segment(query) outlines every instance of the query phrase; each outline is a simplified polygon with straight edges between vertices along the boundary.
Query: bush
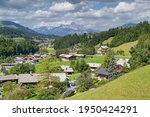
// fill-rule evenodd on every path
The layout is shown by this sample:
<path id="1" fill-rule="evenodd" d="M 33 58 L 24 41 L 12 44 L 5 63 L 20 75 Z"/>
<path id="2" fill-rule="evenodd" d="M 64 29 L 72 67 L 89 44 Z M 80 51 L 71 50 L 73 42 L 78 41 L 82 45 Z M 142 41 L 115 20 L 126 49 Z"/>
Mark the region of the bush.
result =
<path id="1" fill-rule="evenodd" d="M 97 52 L 95 52 L 95 48 L 93 47 L 89 48 L 84 48 L 78 51 L 77 53 L 82 54 L 89 55 L 93 55 Z"/>
<path id="2" fill-rule="evenodd" d="M 29 90 L 25 89 L 21 88 L 23 89 L 17 89 L 12 92 L 8 95 L 4 97 L 4 99 L 9 100 L 23 100 L 27 97 L 31 97 L 32 96 L 32 92 Z"/>
<path id="3" fill-rule="evenodd" d="M 53 88 L 43 90 L 37 97 L 38 100 L 55 100 L 59 98 L 60 98 L 60 90 L 56 88 L 52 87 Z"/>
<path id="4" fill-rule="evenodd" d="M 89 89 L 94 87 L 94 84 L 92 83 L 92 79 L 91 75 L 89 71 L 86 71 L 84 72 L 78 77 L 76 82 L 78 87 L 77 90 L 77 91 L 82 92 L 89 90 Z"/>
<path id="5" fill-rule="evenodd" d="M 11 74 L 20 74 L 31 73 L 29 72 L 35 73 L 35 66 L 34 65 L 30 63 L 25 63 L 27 64 L 18 64 L 11 68 L 9 72 Z"/>

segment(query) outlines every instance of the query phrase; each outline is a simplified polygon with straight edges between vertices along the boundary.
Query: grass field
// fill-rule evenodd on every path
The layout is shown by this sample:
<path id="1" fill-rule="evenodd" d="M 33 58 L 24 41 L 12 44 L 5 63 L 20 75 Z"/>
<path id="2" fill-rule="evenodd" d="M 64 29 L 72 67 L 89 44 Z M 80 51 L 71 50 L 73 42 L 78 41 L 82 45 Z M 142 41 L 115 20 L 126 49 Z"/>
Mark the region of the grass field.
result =
<path id="1" fill-rule="evenodd" d="M 55 53 L 57 51 L 53 48 L 47 48 L 48 52 L 51 53 Z"/>
<path id="2" fill-rule="evenodd" d="M 126 43 L 114 48 L 112 48 L 116 53 L 118 49 L 119 50 L 123 50 L 124 51 L 126 56 L 129 56 L 131 54 L 129 52 L 132 46 L 133 48 L 138 42 L 139 41 L 135 41 L 133 42 Z"/>
<path id="3" fill-rule="evenodd" d="M 86 58 L 85 59 L 86 62 L 89 63 L 103 63 L 105 58 L 104 56 L 99 56 L 101 57 Z M 58 60 L 60 59 L 55 59 L 57 60 L 52 63 L 57 66 L 66 65 L 70 65 L 70 61 L 64 61 L 66 62 L 62 61 Z M 36 70 L 36 73 L 41 73 L 41 69 L 43 68 L 42 64 L 38 63 L 40 64 L 38 64 L 35 66 Z"/>
<path id="4" fill-rule="evenodd" d="M 101 43 L 103 44 L 110 44 L 114 37 L 111 37 L 106 40 Z M 97 50 L 100 46 L 100 43 L 94 47 L 96 48 Z"/>
<path id="5" fill-rule="evenodd" d="M 106 40 L 101 44 L 111 44 L 111 40 L 112 41 L 114 37 L 110 37 L 110 38 Z"/>
<path id="6" fill-rule="evenodd" d="M 106 84 L 101 87 L 94 89 L 92 89 L 88 91 L 83 93 L 79 93 L 72 97 L 71 97 L 67 99 L 74 100 L 118 100 L 116 99 L 123 100 L 139 100 L 150 99 L 150 65 L 138 69 L 127 74 L 111 82 Z"/>

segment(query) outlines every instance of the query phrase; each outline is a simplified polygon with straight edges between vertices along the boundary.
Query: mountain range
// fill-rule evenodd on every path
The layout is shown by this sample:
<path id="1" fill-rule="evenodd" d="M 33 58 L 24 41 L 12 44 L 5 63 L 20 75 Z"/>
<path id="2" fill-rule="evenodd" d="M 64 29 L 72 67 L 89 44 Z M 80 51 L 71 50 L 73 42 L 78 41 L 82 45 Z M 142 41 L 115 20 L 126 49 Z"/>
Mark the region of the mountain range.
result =
<path id="1" fill-rule="evenodd" d="M 22 32 L 27 33 L 37 34 L 37 32 L 27 27 L 20 25 L 20 24 L 9 21 L 0 21 L 0 27 L 5 27 L 18 30 Z"/>
<path id="2" fill-rule="evenodd" d="M 63 36 L 71 34 L 76 34 L 74 33 L 78 34 L 89 33 L 94 33 L 99 32 L 99 31 L 92 29 L 86 28 L 85 26 L 77 24 L 73 22 L 70 24 L 62 24 L 58 26 L 48 26 L 50 25 L 41 26 L 37 28 L 34 29 L 34 31 L 35 31 L 42 34 L 53 35 Z"/>
<path id="3" fill-rule="evenodd" d="M 132 23 L 128 23 L 123 25 L 120 27 L 125 28 L 134 27 L 138 24 Z"/>
<path id="4" fill-rule="evenodd" d="M 54 39 L 59 38 L 59 36 L 51 35 L 49 35 L 41 34 L 29 28 L 24 26 L 17 23 L 15 23 L 11 21 L 0 21 L 0 37 L 8 38 L 21 37 L 25 38 L 26 39 Z"/>
<path id="5" fill-rule="evenodd" d="M 27 27 L 20 25 L 22 24 L 15 23 L 11 21 L 0 21 L 0 26 L 2 34 L 4 32 L 5 32 L 7 36 L 7 32 L 10 34 L 12 34 L 8 32 L 10 32 L 10 30 L 14 33 L 18 32 L 17 31 L 21 32 L 21 35 L 30 35 L 39 36 L 39 35 L 43 37 L 43 36 L 50 37 L 50 36 L 55 38 L 55 37 L 68 35 L 70 34 L 74 34 L 77 33 L 75 34 L 91 33 L 96 33 L 101 32 L 93 29 L 86 28 L 85 26 L 77 24 L 73 22 L 69 24 L 62 24 L 55 26 L 53 26 L 46 24 L 42 26 L 37 27 L 33 29 L 31 29 Z M 135 26 L 137 25 L 133 23 L 129 23 L 121 26 L 119 27 L 126 28 Z M 5 31 L 6 29 L 7 31 Z"/>

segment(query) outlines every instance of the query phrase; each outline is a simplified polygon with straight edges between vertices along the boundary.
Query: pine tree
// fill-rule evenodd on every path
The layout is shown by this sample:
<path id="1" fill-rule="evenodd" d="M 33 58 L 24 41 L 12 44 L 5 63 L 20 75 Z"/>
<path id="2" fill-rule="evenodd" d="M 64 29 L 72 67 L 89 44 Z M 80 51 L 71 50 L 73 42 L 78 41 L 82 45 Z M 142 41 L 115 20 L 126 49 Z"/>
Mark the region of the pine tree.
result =
<path id="1" fill-rule="evenodd" d="M 110 59 L 108 64 L 109 76 L 107 77 L 112 78 L 116 78 L 117 77 L 116 68 L 116 60 L 114 56 L 114 54 Z"/>

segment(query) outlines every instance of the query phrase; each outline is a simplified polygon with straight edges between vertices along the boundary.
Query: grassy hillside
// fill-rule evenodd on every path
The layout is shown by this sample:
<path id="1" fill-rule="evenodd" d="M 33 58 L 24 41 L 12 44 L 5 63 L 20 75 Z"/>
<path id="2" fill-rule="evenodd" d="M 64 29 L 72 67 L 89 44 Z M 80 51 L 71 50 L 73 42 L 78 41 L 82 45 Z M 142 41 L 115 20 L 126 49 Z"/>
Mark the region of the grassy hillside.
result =
<path id="1" fill-rule="evenodd" d="M 110 37 L 110 38 L 104 41 L 103 44 L 110 44 L 114 37 Z"/>
<path id="2" fill-rule="evenodd" d="M 136 41 L 132 42 L 126 43 L 114 48 L 112 48 L 116 53 L 117 50 L 121 50 L 125 51 L 125 55 L 130 55 L 129 50 L 130 52 L 131 47 L 134 47 L 138 42 L 139 41 Z"/>
<path id="3" fill-rule="evenodd" d="M 101 87 L 94 89 L 91 90 L 86 92 L 77 94 L 69 99 L 72 100 L 106 100 L 104 99 L 113 100 L 119 99 L 123 100 L 136 99 L 134 100 L 143 99 L 150 99 L 150 65 L 149 66 L 143 67 L 129 73 L 107 84 Z"/>
<path id="4" fill-rule="evenodd" d="M 102 44 L 107 44 L 111 44 L 111 40 L 112 41 L 114 37 L 111 37 L 106 40 L 102 42 Z M 95 47 L 97 50 L 101 45 L 101 43 L 97 44 Z"/>

